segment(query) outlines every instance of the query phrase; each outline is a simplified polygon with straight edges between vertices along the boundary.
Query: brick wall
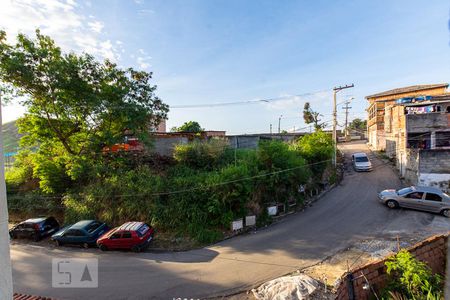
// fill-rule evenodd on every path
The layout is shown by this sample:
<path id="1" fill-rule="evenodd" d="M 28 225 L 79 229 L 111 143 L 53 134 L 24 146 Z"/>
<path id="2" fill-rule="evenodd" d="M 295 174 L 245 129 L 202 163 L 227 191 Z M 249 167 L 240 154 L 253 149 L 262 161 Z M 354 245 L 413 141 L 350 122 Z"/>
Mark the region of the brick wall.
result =
<path id="1" fill-rule="evenodd" d="M 363 287 L 368 281 L 370 285 L 378 295 L 381 290 L 385 287 L 387 279 L 386 268 L 385 263 L 388 258 L 368 264 L 353 270 L 343 276 L 337 289 L 337 300 L 346 300 L 350 299 L 365 300 L 372 299 L 373 293 L 368 289 L 364 289 Z M 448 235 L 438 235 L 423 241 L 407 249 L 412 254 L 419 260 L 424 262 L 436 273 L 443 275 L 445 274 Z M 353 286 L 353 290 L 351 290 L 350 281 Z"/>

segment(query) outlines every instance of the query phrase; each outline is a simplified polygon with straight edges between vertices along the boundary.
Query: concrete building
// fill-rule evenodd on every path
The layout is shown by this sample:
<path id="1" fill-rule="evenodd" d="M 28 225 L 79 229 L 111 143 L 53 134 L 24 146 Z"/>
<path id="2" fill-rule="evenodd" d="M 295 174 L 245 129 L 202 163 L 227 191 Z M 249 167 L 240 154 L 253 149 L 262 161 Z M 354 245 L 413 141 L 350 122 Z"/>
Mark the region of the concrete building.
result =
<path id="1" fill-rule="evenodd" d="M 368 110 L 369 116 L 368 129 L 369 145 L 373 150 L 386 151 L 386 155 L 395 160 L 397 168 L 403 177 L 413 184 L 433 186 L 449 191 L 450 179 L 450 93 L 446 93 L 445 89 L 449 84 L 440 84 L 436 85 L 424 85 L 397 89 L 365 97 L 370 101 Z"/>
<path id="2" fill-rule="evenodd" d="M 396 103 L 397 100 L 424 96 L 433 96 L 445 94 L 446 89 L 448 86 L 447 82 L 442 84 L 418 85 L 394 89 L 370 95 L 365 97 L 369 102 L 369 105 L 367 109 L 368 115 L 368 140 L 371 147 L 376 150 L 383 151 L 386 149 L 385 131 L 385 108 Z"/>

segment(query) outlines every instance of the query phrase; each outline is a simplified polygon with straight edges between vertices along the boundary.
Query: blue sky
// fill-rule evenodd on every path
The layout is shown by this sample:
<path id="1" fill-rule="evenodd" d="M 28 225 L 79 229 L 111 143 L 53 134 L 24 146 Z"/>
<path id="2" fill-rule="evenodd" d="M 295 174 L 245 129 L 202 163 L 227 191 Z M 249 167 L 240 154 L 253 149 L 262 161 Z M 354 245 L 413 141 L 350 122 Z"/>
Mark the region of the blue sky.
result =
<path id="1" fill-rule="evenodd" d="M 450 82 L 450 54 L 449 13 L 450 5 L 449 1 L 255 1 L 189 1 L 149 1 L 141 0 L 129 1 L 15 0 L 0 0 L 0 26 L 13 36 L 18 30 L 30 34 L 35 26 L 53 37 L 66 50 L 91 52 L 100 58 L 109 57 L 124 67 L 131 66 L 153 72 L 158 95 L 169 105 L 205 104 L 260 99 L 311 93 L 307 96 L 289 97 L 284 101 L 209 108 L 172 109 L 169 114 L 168 127 L 177 126 L 188 120 L 196 120 L 207 129 L 239 133 L 268 132 L 270 123 L 277 129 L 279 116 L 283 115 L 281 129 L 305 128 L 301 113 L 305 101 L 309 101 L 314 109 L 322 112 L 324 121 L 331 120 L 332 104 L 331 90 L 334 86 L 355 83 L 355 88 L 340 92 L 338 102 L 354 96 L 350 118 L 365 117 L 365 95 L 407 85 Z M 24 110 L 18 105 L 9 105 L 4 112 L 5 122 L 18 117 Z M 343 122 L 343 110 L 339 107 L 339 120 Z"/>

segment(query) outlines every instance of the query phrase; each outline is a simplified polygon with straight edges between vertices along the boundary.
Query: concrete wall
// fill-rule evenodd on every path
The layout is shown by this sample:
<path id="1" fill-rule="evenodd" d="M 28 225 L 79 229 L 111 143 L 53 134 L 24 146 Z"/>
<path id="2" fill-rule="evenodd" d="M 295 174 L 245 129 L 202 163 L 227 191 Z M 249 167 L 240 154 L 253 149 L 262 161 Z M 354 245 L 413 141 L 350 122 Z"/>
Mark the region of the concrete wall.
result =
<path id="1" fill-rule="evenodd" d="M 416 185 L 418 181 L 419 159 L 419 149 L 406 149 L 406 152 L 400 152 L 400 156 L 397 160 L 398 164 L 397 166 L 399 170 L 401 175 L 411 184 Z"/>
<path id="2" fill-rule="evenodd" d="M 151 151 L 164 156 L 171 156 L 173 155 L 173 151 L 176 145 L 181 144 L 187 144 L 188 142 L 188 138 L 186 137 L 176 136 L 178 137 L 155 137 L 153 140 L 153 146 L 151 150 Z"/>
<path id="3" fill-rule="evenodd" d="M 412 132 L 416 133 L 437 131 L 449 129 L 450 127 L 450 114 L 443 112 L 439 113 L 415 114 L 410 114 L 406 115 L 406 120 L 407 120 L 406 124 L 407 132 Z"/>
<path id="4" fill-rule="evenodd" d="M 244 149 L 256 149 L 258 146 L 260 140 L 260 136 L 227 136 L 226 138 L 231 148 Z"/>
<path id="5" fill-rule="evenodd" d="M 418 185 L 430 186 L 438 188 L 446 192 L 450 192 L 450 149 L 438 149 L 434 150 L 421 150 L 419 153 Z"/>
<path id="6" fill-rule="evenodd" d="M 285 142 L 289 142 L 294 141 L 306 134 L 304 133 L 288 133 L 286 134 L 265 134 L 233 135 L 225 136 L 231 148 L 242 148 L 257 149 L 258 145 L 261 140 L 280 140 Z"/>
<path id="7" fill-rule="evenodd" d="M 386 270 L 385 262 L 388 258 L 383 259 L 352 270 L 340 278 L 340 283 L 337 289 L 337 300 L 346 300 L 350 299 L 365 300 L 374 299 L 373 289 L 380 298 L 381 290 L 386 286 L 388 277 Z M 433 272 L 443 275 L 445 274 L 448 235 L 441 235 L 432 237 L 407 249 L 417 259 L 425 263 L 431 268 Z M 368 281 L 370 289 L 363 288 Z"/>

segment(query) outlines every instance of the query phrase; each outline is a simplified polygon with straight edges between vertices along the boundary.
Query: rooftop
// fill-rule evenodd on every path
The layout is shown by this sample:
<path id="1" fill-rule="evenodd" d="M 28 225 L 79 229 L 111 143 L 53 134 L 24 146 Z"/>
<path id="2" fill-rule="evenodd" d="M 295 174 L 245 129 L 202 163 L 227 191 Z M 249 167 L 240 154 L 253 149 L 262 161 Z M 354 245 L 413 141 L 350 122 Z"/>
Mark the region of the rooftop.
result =
<path id="1" fill-rule="evenodd" d="M 409 86 L 407 87 L 398 88 L 378 93 L 370 95 L 365 97 L 367 99 L 393 95 L 405 93 L 413 92 L 432 89 L 437 88 L 445 87 L 445 88 L 449 86 L 449 84 L 447 83 L 441 83 L 439 84 L 418 85 Z"/>
<path id="2" fill-rule="evenodd" d="M 127 222 L 123 224 L 117 229 L 119 230 L 134 231 L 140 228 L 144 223 L 142 222 Z"/>

